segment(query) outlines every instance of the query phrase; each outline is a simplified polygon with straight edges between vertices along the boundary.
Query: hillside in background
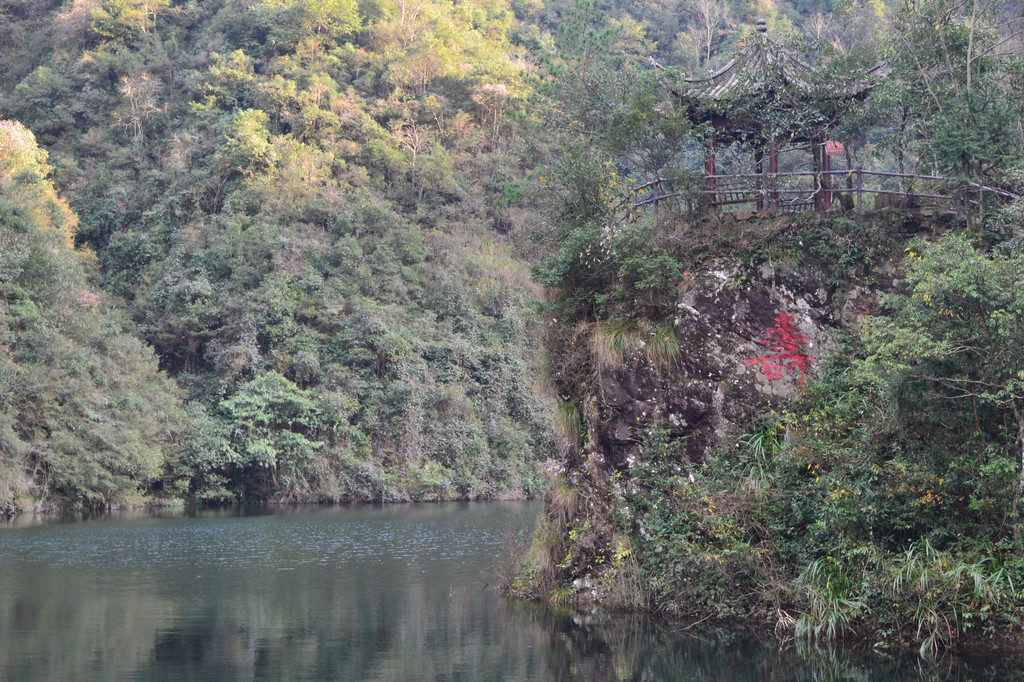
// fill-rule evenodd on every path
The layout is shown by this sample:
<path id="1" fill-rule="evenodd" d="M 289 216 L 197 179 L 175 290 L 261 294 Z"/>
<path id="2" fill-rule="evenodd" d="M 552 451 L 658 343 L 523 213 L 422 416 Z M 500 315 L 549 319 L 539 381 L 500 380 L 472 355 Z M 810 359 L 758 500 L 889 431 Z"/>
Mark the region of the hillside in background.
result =
<path id="1" fill-rule="evenodd" d="M 133 333 L 156 352 L 162 370 L 181 387 L 190 425 L 175 454 L 117 485 L 55 490 L 32 450 L 3 448 L 4 469 L 26 472 L 51 503 L 102 505 L 147 491 L 194 499 L 387 500 L 509 496 L 532 493 L 540 483 L 535 463 L 552 454 L 530 306 L 538 295 L 511 239 L 531 209 L 514 205 L 539 152 L 510 122 L 528 93 L 529 57 L 509 38 L 519 24 L 506 4 L 370 3 L 331 1 L 111 2 L 3 3 L 0 116 L 23 123 L 50 154 L 54 182 L 79 218 L 74 240 L 100 288 L 133 320 Z"/>

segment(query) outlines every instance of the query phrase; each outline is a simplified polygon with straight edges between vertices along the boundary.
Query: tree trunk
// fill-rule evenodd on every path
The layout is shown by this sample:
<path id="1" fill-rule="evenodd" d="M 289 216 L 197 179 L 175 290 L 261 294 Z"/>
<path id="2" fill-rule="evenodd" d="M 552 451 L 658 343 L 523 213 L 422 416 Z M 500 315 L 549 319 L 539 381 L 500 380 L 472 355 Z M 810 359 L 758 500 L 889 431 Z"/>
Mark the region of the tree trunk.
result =
<path id="1" fill-rule="evenodd" d="M 1018 508 L 1021 497 L 1024 492 L 1024 417 L 1018 404 L 1016 399 L 1014 398 L 1011 403 L 1018 431 L 1015 444 L 1019 455 L 1019 464 L 1018 479 L 1014 491 L 1011 509 L 1011 513 L 1013 536 L 1016 541 L 1020 541 L 1019 532 L 1019 519 Z"/>
<path id="2" fill-rule="evenodd" d="M 906 185 L 904 176 L 905 172 L 904 149 L 903 144 L 907 121 L 907 111 L 905 107 L 901 107 L 901 118 L 899 128 L 899 134 L 897 138 L 897 146 L 896 150 L 899 178 L 899 188 L 902 193 L 906 193 Z"/>

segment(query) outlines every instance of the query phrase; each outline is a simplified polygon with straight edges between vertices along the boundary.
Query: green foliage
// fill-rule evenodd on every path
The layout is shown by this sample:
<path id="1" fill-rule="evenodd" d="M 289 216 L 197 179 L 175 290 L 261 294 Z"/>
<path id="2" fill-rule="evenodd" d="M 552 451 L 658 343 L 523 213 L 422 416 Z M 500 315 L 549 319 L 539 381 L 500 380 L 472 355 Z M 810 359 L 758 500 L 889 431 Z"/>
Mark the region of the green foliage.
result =
<path id="1" fill-rule="evenodd" d="M 917 627 L 915 637 L 921 641 L 920 652 L 922 656 L 933 654 L 941 647 L 950 645 L 958 633 L 979 625 L 991 633 L 995 621 L 1014 598 L 1014 586 L 1005 569 L 992 557 L 968 563 L 937 550 L 925 539 L 900 554 L 893 562 L 894 576 L 892 583 L 894 605 L 905 613 L 912 612 L 912 621 Z"/>
<path id="2" fill-rule="evenodd" d="M 937 241 L 908 248 L 904 290 L 885 299 L 889 315 L 864 322 L 859 339 L 850 339 L 788 416 L 793 439 L 776 460 L 761 515 L 770 523 L 769 545 L 789 563 L 803 567 L 798 583 L 804 597 L 796 630 L 813 638 L 832 638 L 866 627 L 918 645 L 928 654 L 975 629 L 990 636 L 1017 617 L 1013 585 L 1021 578 L 1016 562 L 1007 562 L 1019 541 L 1017 513 L 1021 474 L 1018 378 L 1020 261 L 979 251 L 964 237 L 949 235 Z"/>
<path id="3" fill-rule="evenodd" d="M 551 229 L 537 234 L 544 242 L 547 257 L 533 268 L 534 279 L 552 291 L 556 316 L 565 321 L 594 320 L 623 314 L 655 318 L 663 311 L 683 270 L 668 224 L 646 215 L 635 205 L 650 197 L 650 181 L 661 182 L 659 191 L 673 197 L 660 205 L 673 211 L 695 205 L 686 200 L 699 155 L 693 153 L 694 139 L 700 135 L 657 73 L 628 60 L 608 60 L 593 52 L 590 42 L 598 39 L 589 27 L 582 32 L 582 44 L 568 51 L 559 63 L 565 72 L 552 89 L 553 108 L 549 115 L 553 129 L 560 130 L 564 152 L 542 180 L 549 189 Z M 595 8 L 583 2 L 579 11 L 591 12 Z"/>
<path id="4" fill-rule="evenodd" d="M 682 354 L 673 323 L 668 321 L 653 329 L 645 342 L 645 352 L 651 364 L 660 369 L 666 369 L 674 367 L 682 360 Z"/>
<path id="5" fill-rule="evenodd" d="M 741 449 L 741 461 L 749 467 L 745 478 L 753 490 L 758 492 L 769 489 L 777 480 L 776 463 L 781 457 L 786 445 L 786 436 L 789 426 L 785 421 L 772 414 L 756 423 L 753 429 L 739 438 L 736 445 Z"/>
<path id="6" fill-rule="evenodd" d="M 46 505 L 106 507 L 161 488 L 167 465 L 177 458 L 182 422 L 178 390 L 158 369 L 152 352 L 124 331 L 121 315 L 107 309 L 103 295 L 89 286 L 82 263 L 88 256 L 69 247 L 75 218 L 47 180 L 46 154 L 37 148 L 31 133 L 18 124 L 0 120 L 0 446 L 0 507 L 7 511 L 32 507 L 39 498 Z"/>
<path id="7" fill-rule="evenodd" d="M 103 0 L 101 5 L 92 9 L 89 14 L 89 30 L 99 40 L 130 44 L 137 40 L 146 29 L 148 18 L 146 3 L 138 0 Z M 159 4 L 168 5 L 169 0 L 158 3 L 154 0 L 148 0 L 154 7 Z"/>
<path id="8" fill-rule="evenodd" d="M 312 395 L 276 372 L 271 371 L 261 375 L 219 405 L 220 416 L 228 425 L 229 438 L 223 447 L 223 460 L 237 469 L 252 471 L 268 470 L 275 485 L 286 490 L 307 488 L 306 475 L 324 442 L 315 438 L 336 428 L 336 415 L 332 416 L 327 413 L 325 405 L 318 404 Z"/>
<path id="9" fill-rule="evenodd" d="M 76 118 L 81 112 L 81 104 L 75 102 L 70 96 L 74 85 L 63 71 L 62 64 L 55 68 L 43 65 L 35 69 L 15 87 L 5 108 L 18 119 L 32 119 L 34 129 L 45 141 L 51 141 L 56 136 L 67 132 L 73 128 Z"/>
<path id="10" fill-rule="evenodd" d="M 556 251 L 532 269 L 536 281 L 556 292 L 554 308 L 561 318 L 570 321 L 580 319 L 598 319 L 621 309 L 632 309 L 635 315 L 647 310 L 649 316 L 655 316 L 669 304 L 684 266 L 660 243 L 658 227 L 650 221 L 641 221 L 614 228 L 601 229 L 592 223 L 579 227 L 566 229 Z"/>
<path id="11" fill-rule="evenodd" d="M 189 424 L 178 448 L 140 466 L 141 488 L 199 500 L 266 499 L 317 500 L 443 499 L 522 494 L 537 490 L 536 462 L 552 449 L 543 392 L 528 379 L 539 369 L 530 301 L 537 296 L 511 235 L 534 209 L 529 170 L 543 150 L 527 150 L 520 130 L 507 124 L 530 92 L 522 50 L 510 42 L 514 17 L 507 3 L 435 3 L 412 7 L 384 0 L 359 6 L 351 0 L 277 0 L 170 3 L 157 0 L 114 0 L 44 10 L 10 19 L 24 30 L 68 37 L 60 49 L 17 52 L 21 82 L 0 100 L 0 110 L 37 126 L 59 162 L 57 175 L 82 221 L 75 234 L 69 210 L 59 235 L 96 251 L 89 267 L 105 290 L 125 301 L 140 336 L 156 350 L 161 366 L 186 392 Z M 62 298 L 16 301 L 23 315 L 49 315 Z M 516 206 L 499 206 L 500 186 L 527 177 Z M 160 459 L 158 485 L 150 482 L 152 463 Z M 0 59 L 14 59 L 13 45 L 3 44 Z M 12 478 L 1 486 L 22 489 L 24 480 Z"/>
<path id="12" fill-rule="evenodd" d="M 862 331 L 867 356 L 855 366 L 856 377 L 872 388 L 881 388 L 900 426 L 923 434 L 937 426 L 961 429 L 978 455 L 976 477 L 1002 472 L 998 479 L 985 481 L 1002 491 L 1013 526 L 1017 526 L 1017 509 L 1022 483 L 1012 481 L 1011 471 L 1023 482 L 1021 451 L 1023 440 L 1021 367 L 1022 317 L 1021 283 L 1024 279 L 1024 261 L 1018 256 L 988 255 L 978 251 L 965 238 L 949 236 L 934 244 L 922 244 L 909 251 L 907 263 L 907 293 L 891 295 L 886 301 L 891 316 L 875 320 Z M 981 454 L 992 451 L 989 459 Z"/>
<path id="13" fill-rule="evenodd" d="M 612 514 L 620 532 L 628 532 L 647 597 L 657 610 L 686 619 L 721 622 L 739 619 L 753 607 L 744 594 L 760 570 L 756 549 L 745 532 L 742 519 L 729 496 L 713 482 L 686 471 L 682 442 L 665 429 L 653 428 L 647 431 L 640 458 L 630 467 L 629 479 L 613 480 L 615 495 L 620 501 Z"/>
<path id="14" fill-rule="evenodd" d="M 276 155 L 274 147 L 270 141 L 266 125 L 269 119 L 266 113 L 260 110 L 246 109 L 236 113 L 228 124 L 223 149 L 218 154 L 224 164 L 232 169 L 250 178 L 273 167 Z"/>
<path id="15" fill-rule="evenodd" d="M 313 37 L 334 40 L 347 36 L 360 27 L 356 0 L 263 0 L 263 5 L 275 12 L 274 21 L 279 27 L 271 34 L 285 45 L 298 43 L 302 38 Z"/>
<path id="16" fill-rule="evenodd" d="M 806 612 L 802 613 L 795 625 L 795 636 L 812 639 L 835 640 L 851 632 L 851 622 L 863 614 L 866 604 L 857 594 L 848 568 L 837 564 L 835 557 L 828 556 L 811 561 L 796 580 L 797 587 L 804 590 L 808 600 Z"/>
<path id="17" fill-rule="evenodd" d="M 1020 52 L 1002 49 L 1008 35 L 1020 28 L 1022 20 L 1012 5 L 998 0 L 976 2 L 968 7 L 944 0 L 928 0 L 901 5 L 896 11 L 884 55 L 894 73 L 884 84 L 876 104 L 891 121 L 890 134 L 902 170 L 904 150 L 916 153 L 924 165 L 942 173 L 974 182 L 1000 182 L 999 172 L 1019 161 L 1024 143 L 1019 134 L 1020 100 L 1013 88 L 1006 88 L 1023 66 Z"/>

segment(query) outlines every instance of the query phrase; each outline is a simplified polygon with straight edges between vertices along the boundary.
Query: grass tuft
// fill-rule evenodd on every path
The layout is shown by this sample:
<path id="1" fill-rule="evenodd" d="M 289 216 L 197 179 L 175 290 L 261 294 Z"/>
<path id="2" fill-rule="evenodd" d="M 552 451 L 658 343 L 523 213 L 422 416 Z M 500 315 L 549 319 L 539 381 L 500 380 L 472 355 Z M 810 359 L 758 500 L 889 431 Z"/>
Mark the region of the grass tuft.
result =
<path id="1" fill-rule="evenodd" d="M 629 356 L 640 349 L 638 329 L 636 322 L 626 319 L 613 319 L 595 323 L 591 340 L 594 361 L 599 371 L 615 371 L 621 369 Z"/>
<path id="2" fill-rule="evenodd" d="M 660 370 L 668 370 L 678 365 L 681 360 L 681 352 L 673 323 L 669 321 L 655 328 L 651 331 L 645 346 L 646 355 L 649 363 Z"/>
<path id="3" fill-rule="evenodd" d="M 582 418 L 580 412 L 572 402 L 563 401 L 558 404 L 555 416 L 555 425 L 556 431 L 570 448 L 578 449 L 582 439 L 584 431 Z"/>

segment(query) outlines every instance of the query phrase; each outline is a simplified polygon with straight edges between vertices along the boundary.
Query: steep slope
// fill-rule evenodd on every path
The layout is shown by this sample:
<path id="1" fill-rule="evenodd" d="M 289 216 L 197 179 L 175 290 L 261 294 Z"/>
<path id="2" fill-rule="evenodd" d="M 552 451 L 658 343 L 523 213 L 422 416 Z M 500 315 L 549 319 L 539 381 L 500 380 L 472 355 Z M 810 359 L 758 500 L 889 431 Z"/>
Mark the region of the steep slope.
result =
<path id="1" fill-rule="evenodd" d="M 1021 611 L 1021 499 L 1024 494 L 1024 345 L 1021 165 L 1024 154 L 1021 99 L 1013 93 L 1022 59 L 1015 2 L 962 7 L 932 0 L 895 9 L 883 43 L 889 74 L 877 87 L 834 108 L 836 92 L 852 92 L 865 68 L 853 55 L 827 50 L 813 58 L 805 92 L 779 106 L 787 86 L 769 87 L 759 72 L 720 101 L 680 103 L 677 72 L 602 57 L 598 49 L 579 50 L 558 93 L 567 153 L 550 174 L 553 219 L 539 235 L 547 251 L 534 267 L 535 278 L 548 288 L 549 339 L 564 442 L 562 478 L 548 494 L 545 518 L 518 573 L 507 581 L 510 592 L 552 600 L 654 610 L 690 623 L 744 624 L 808 642 L 856 637 L 919 647 L 924 655 L 973 637 L 1014 642 Z M 829 181 L 820 175 L 812 189 L 795 189 L 800 174 L 766 172 L 759 160 L 770 146 L 801 153 L 799 139 L 841 141 L 846 155 L 845 200 L 803 215 L 793 203 L 764 212 L 776 187 L 784 195 L 819 196 Z M 856 171 L 881 168 L 894 185 L 854 186 Z M 977 35 L 988 47 L 956 41 L 956 36 Z M 921 189 L 933 180 L 942 193 Z M 956 211 L 941 197 L 955 195 Z"/>
<path id="2" fill-rule="evenodd" d="M 103 293 L 89 285 L 84 266 L 92 262 L 92 254 L 72 248 L 76 216 L 57 195 L 48 177 L 46 153 L 38 148 L 31 133 L 19 124 L 0 120 L 0 386 L 0 511 L 9 512 L 57 501 L 99 508 L 154 491 L 181 456 L 180 443 L 184 435 L 181 395 L 172 381 L 158 371 L 155 355 L 125 330 L 127 322 Z"/>
<path id="3" fill-rule="evenodd" d="M 96 251 L 103 289 L 125 300 L 142 338 L 156 349 L 162 368 L 185 389 L 196 433 L 165 485 L 195 499 L 438 499 L 527 494 L 539 485 L 535 464 L 549 453 L 548 427 L 532 344 L 530 301 L 537 294 L 508 234 L 520 228 L 525 208 L 514 205 L 530 162 L 523 157 L 527 143 L 508 128 L 506 116 L 526 92 L 523 52 L 508 40 L 514 20 L 506 4 L 437 3 L 408 12 L 403 4 L 264 0 L 187 3 L 78 1 L 44 11 L 24 5 L 15 26 L 59 39 L 37 51 L 6 52 L 23 77 L 0 99 L 0 111 L 32 128 L 51 153 L 55 177 L 80 217 L 77 242 Z"/>

